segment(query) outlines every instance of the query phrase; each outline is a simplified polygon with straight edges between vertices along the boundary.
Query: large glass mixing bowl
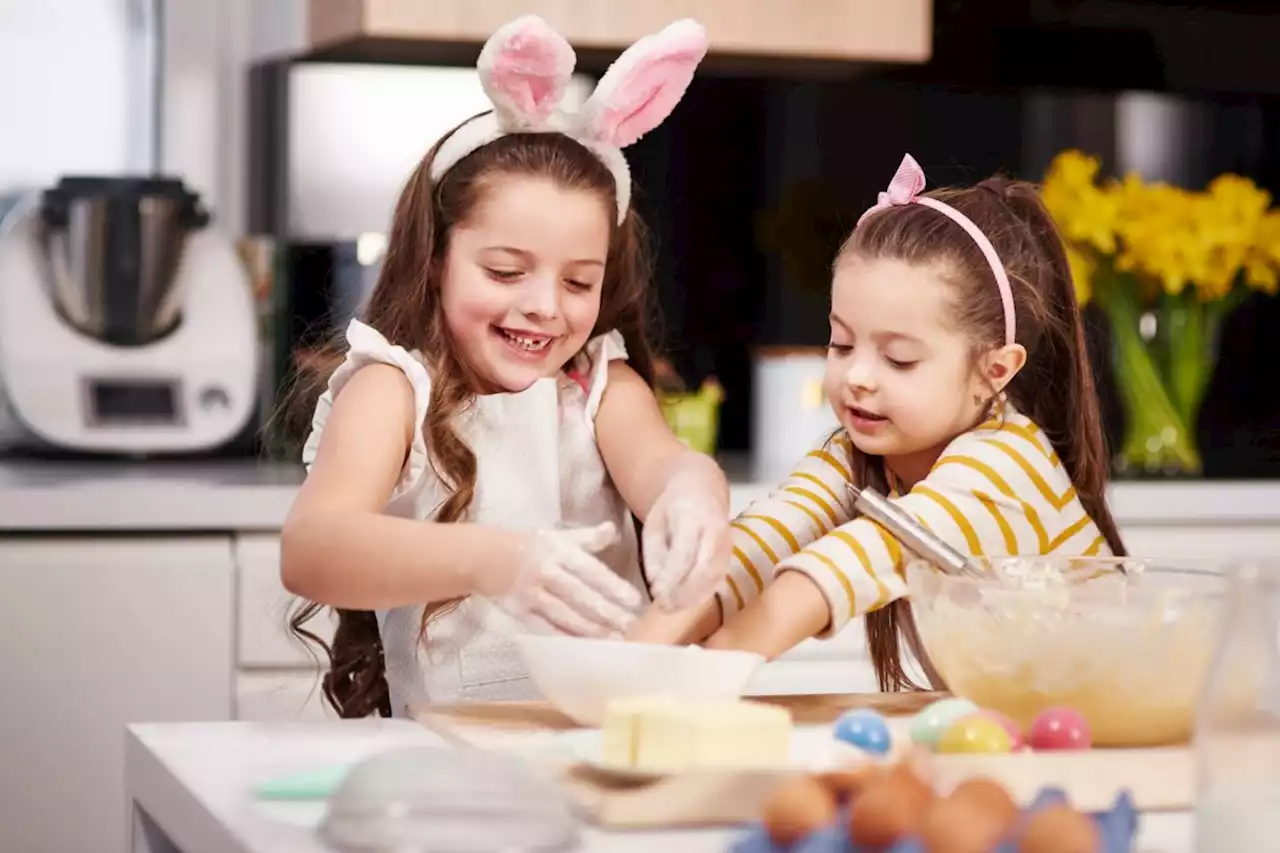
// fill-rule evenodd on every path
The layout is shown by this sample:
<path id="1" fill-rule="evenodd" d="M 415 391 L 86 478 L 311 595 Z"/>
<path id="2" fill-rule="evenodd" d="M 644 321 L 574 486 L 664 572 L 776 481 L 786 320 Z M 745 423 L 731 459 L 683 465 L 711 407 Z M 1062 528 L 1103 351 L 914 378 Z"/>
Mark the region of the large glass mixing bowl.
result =
<path id="1" fill-rule="evenodd" d="M 926 561 L 913 561 L 906 567 L 910 599 L 924 649 L 952 693 L 1008 716 L 1026 729 L 1041 710 L 1058 705 L 1074 708 L 1088 720 L 1095 747 L 1144 747 L 1186 742 L 1191 736 L 1196 705 L 1214 654 L 1227 584 L 1225 575 L 1195 565 L 1127 558 L 1048 557 L 975 559 L 981 577 L 944 575 Z M 1245 662 L 1238 662 L 1240 677 L 1230 681 L 1244 703 L 1251 699 L 1256 682 Z"/>

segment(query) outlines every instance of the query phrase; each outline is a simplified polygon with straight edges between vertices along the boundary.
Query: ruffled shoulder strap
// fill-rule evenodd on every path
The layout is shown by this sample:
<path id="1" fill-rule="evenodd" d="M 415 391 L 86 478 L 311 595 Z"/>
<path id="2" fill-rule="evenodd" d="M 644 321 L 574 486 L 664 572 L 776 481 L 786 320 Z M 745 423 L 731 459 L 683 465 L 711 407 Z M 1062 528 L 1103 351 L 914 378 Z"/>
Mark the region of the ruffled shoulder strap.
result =
<path id="1" fill-rule="evenodd" d="M 628 355 L 624 339 L 618 330 L 611 330 L 589 340 L 574 365 L 573 375 L 582 385 L 587 397 L 585 415 L 589 425 L 593 425 L 607 384 L 609 362 L 615 360 L 627 360 Z"/>
<path id="2" fill-rule="evenodd" d="M 302 463 L 309 469 L 316 456 L 326 420 L 338 393 L 358 370 L 370 364 L 380 363 L 399 368 L 410 381 L 414 394 L 415 427 L 411 448 L 399 481 L 392 495 L 393 501 L 420 488 L 426 472 L 430 471 L 426 445 L 421 426 L 425 419 L 430 399 L 431 381 L 426 367 L 419 354 L 392 344 L 375 329 L 357 320 L 351 320 L 346 331 L 348 350 L 344 360 L 330 377 L 327 389 L 317 403 L 308 437 L 302 451 Z"/>

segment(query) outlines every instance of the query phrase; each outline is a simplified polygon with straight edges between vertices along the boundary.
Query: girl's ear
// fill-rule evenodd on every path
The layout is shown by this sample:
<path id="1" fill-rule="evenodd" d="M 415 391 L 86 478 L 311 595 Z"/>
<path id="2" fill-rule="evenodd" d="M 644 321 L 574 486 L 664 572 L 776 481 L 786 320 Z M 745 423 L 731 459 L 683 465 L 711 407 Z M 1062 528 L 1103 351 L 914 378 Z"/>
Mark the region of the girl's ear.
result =
<path id="1" fill-rule="evenodd" d="M 662 123 L 683 96 L 708 48 L 706 30 L 692 19 L 683 19 L 673 23 L 658 33 L 644 37 L 627 49 L 609 68 L 579 113 L 584 135 L 593 140 L 617 148 L 625 148 Z"/>
<path id="2" fill-rule="evenodd" d="M 508 23 L 495 32 L 486 43 L 477 63 L 482 86 L 505 128 L 536 128 L 545 123 L 560 104 L 576 63 L 576 55 L 567 41 L 538 16 L 528 15 Z"/>
<path id="3" fill-rule="evenodd" d="M 982 372 L 984 378 L 997 393 L 1002 392 L 1027 362 L 1027 354 L 1024 346 L 1014 343 L 993 350 L 983 357 Z"/>

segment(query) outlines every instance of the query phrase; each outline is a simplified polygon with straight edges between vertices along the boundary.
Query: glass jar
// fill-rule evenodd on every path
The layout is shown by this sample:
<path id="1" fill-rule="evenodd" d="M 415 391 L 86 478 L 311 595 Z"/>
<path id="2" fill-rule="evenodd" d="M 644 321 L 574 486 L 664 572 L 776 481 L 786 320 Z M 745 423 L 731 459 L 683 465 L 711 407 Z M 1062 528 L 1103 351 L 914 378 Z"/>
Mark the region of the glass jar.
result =
<path id="1" fill-rule="evenodd" d="M 1280 566 L 1248 563 L 1233 570 L 1214 660 L 1205 681 L 1197 716 L 1194 747 L 1196 760 L 1195 849 L 1198 853 L 1263 853 L 1280 849 L 1280 739 L 1280 573 Z"/>

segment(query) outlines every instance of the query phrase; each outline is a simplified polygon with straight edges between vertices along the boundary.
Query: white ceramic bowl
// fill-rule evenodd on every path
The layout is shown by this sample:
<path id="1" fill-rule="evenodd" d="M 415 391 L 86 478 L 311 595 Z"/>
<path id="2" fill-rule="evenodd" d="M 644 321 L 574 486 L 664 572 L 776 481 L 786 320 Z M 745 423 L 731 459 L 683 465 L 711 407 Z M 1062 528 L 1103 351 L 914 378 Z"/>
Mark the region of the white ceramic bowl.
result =
<path id="1" fill-rule="evenodd" d="M 765 662 L 764 657 L 750 652 L 709 650 L 696 646 L 673 646 L 620 641 L 527 634 L 518 636 L 518 644 L 535 685 L 551 704 L 583 726 L 600 726 L 608 702 L 615 698 L 656 694 L 695 699 L 736 699 L 743 694 L 756 670 Z"/>

